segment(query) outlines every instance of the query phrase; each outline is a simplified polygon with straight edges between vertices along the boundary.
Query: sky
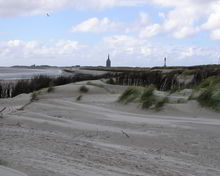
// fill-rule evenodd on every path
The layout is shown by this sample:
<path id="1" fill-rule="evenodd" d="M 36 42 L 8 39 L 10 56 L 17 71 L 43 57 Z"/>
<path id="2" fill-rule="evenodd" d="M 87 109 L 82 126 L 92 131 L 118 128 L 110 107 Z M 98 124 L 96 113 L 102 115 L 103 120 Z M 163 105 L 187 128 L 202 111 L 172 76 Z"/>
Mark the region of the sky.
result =
<path id="1" fill-rule="evenodd" d="M 112 62 L 112 66 L 122 66 L 143 67 L 162 66 L 164 57 L 167 57 L 167 66 L 181 66 L 211 64 L 218 64 L 220 56 L 220 0 L 79 0 L 0 0 L 0 66 L 25 65 L 43 65 L 66 66 L 82 65 L 87 66 L 104 66 L 109 53 Z"/>

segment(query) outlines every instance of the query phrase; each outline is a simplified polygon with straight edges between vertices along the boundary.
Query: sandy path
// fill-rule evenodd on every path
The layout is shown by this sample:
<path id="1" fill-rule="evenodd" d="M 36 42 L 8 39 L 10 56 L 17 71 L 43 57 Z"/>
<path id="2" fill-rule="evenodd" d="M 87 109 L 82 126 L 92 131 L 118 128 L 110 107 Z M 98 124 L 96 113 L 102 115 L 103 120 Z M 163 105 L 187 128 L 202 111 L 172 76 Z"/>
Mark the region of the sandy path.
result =
<path id="1" fill-rule="evenodd" d="M 3 176 L 27 176 L 27 175 L 12 169 L 6 167 L 0 166 L 0 175 Z"/>
<path id="2" fill-rule="evenodd" d="M 83 176 L 87 175 L 96 176 L 110 175 L 119 176 L 185 176 L 220 176 L 220 120 L 216 114 L 208 112 L 199 114 L 195 118 L 193 113 L 187 117 L 189 109 L 186 113 L 178 111 L 179 116 L 173 116 L 174 113 L 165 111 L 158 113 L 154 113 L 142 111 L 133 106 L 125 106 L 115 103 L 119 94 L 111 94 L 105 89 L 92 86 L 89 87 L 90 91 L 87 95 L 83 95 L 82 101 L 76 103 L 75 99 L 79 94 L 78 89 L 79 85 L 71 84 L 72 85 L 63 86 L 56 88 L 54 93 L 42 95 L 39 101 L 33 103 L 28 106 L 22 111 L 13 111 L 0 120 L 0 159 L 7 161 L 7 166 L 25 173 L 30 176 Z M 212 114 L 212 119 L 205 114 Z"/>

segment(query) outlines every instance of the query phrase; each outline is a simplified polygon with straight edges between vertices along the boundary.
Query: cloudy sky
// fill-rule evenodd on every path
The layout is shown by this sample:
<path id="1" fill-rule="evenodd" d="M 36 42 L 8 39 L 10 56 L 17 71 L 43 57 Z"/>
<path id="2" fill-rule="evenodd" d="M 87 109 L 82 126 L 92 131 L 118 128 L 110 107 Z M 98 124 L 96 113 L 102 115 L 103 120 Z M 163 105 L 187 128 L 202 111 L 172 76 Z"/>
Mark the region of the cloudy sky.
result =
<path id="1" fill-rule="evenodd" d="M 220 0 L 0 0 L 0 66 L 43 64 L 63 66 L 72 65 L 105 65 L 105 61 L 109 52 L 113 66 L 136 66 L 146 67 L 163 65 L 163 58 L 167 56 L 167 65 L 187 65 L 210 64 L 217 64 L 220 56 Z"/>

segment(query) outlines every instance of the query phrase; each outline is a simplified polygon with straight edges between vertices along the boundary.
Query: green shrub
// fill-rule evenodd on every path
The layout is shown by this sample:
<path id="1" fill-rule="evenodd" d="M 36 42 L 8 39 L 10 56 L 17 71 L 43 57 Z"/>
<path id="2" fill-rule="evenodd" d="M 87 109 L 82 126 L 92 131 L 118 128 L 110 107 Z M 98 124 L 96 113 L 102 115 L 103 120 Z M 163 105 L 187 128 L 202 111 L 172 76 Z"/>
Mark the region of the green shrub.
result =
<path id="1" fill-rule="evenodd" d="M 155 104 L 156 101 L 154 96 L 150 96 L 152 97 L 149 97 L 143 101 L 142 99 L 142 107 L 143 109 L 147 109 L 151 107 Z"/>
<path id="2" fill-rule="evenodd" d="M 211 108 L 217 111 L 220 111 L 220 76 L 213 76 L 206 79 L 198 86 L 197 91 L 201 93 L 196 97 L 197 100 L 201 106 Z"/>
<path id="3" fill-rule="evenodd" d="M 188 75 L 192 75 L 196 73 L 196 70 L 189 70 L 187 69 L 183 71 L 182 74 L 182 75 L 187 76 Z"/>
<path id="4" fill-rule="evenodd" d="M 216 86 L 219 87 L 220 81 L 220 76 L 213 76 L 208 78 L 204 80 L 203 80 L 199 86 L 199 88 L 207 88 Z"/>
<path id="5" fill-rule="evenodd" d="M 9 165 L 8 164 L 8 162 L 4 160 L 0 159 L 0 165 L 5 166 Z"/>
<path id="6" fill-rule="evenodd" d="M 38 91 L 34 91 L 31 95 L 31 102 L 39 100 L 38 95 L 41 93 Z"/>
<path id="7" fill-rule="evenodd" d="M 168 102 L 168 98 L 165 97 L 165 98 L 160 99 L 156 97 L 153 93 L 155 89 L 155 87 L 154 86 L 150 86 L 145 88 L 139 87 L 130 87 L 120 96 L 118 101 L 122 103 L 126 104 L 133 101 L 137 101 L 141 103 L 141 107 L 144 109 L 152 108 L 158 111 L 161 110 L 164 105 L 164 104 Z"/>
<path id="8" fill-rule="evenodd" d="M 79 95 L 76 99 L 76 101 L 80 101 L 82 99 L 82 95 Z"/>
<path id="9" fill-rule="evenodd" d="M 155 105 L 155 109 L 156 111 L 160 111 L 167 102 L 168 104 L 168 100 L 169 101 L 167 97 L 164 97 L 164 98 L 158 101 L 156 101 Z"/>
<path id="10" fill-rule="evenodd" d="M 128 89 L 124 91 L 122 95 L 120 96 L 118 101 L 122 103 L 127 104 L 133 101 L 134 101 L 140 97 L 142 92 L 141 93 L 141 89 L 137 87 L 129 87 Z"/>
<path id="11" fill-rule="evenodd" d="M 173 88 L 169 90 L 169 94 L 172 94 L 176 92 L 180 91 L 180 89 L 176 87 L 174 88 Z"/>
<path id="12" fill-rule="evenodd" d="M 154 92 L 155 88 L 154 86 L 150 86 L 146 88 L 145 88 L 142 94 L 141 99 L 143 101 L 147 100 L 149 98 L 153 95 L 153 90 Z"/>
<path id="13" fill-rule="evenodd" d="M 86 93 L 90 90 L 85 86 L 81 86 L 79 89 L 80 92 L 82 93 Z"/>
<path id="14" fill-rule="evenodd" d="M 54 84 L 55 83 L 51 82 L 50 81 L 49 86 L 47 90 L 48 94 L 49 93 L 54 91 Z"/>
<path id="15" fill-rule="evenodd" d="M 146 88 L 145 88 L 141 96 L 142 108 L 145 109 L 150 108 L 155 102 L 155 97 L 153 96 L 153 92 L 155 88 L 154 86 L 150 86 Z"/>
<path id="16" fill-rule="evenodd" d="M 198 99 L 197 99 L 201 106 L 208 107 L 213 109 L 217 111 L 220 111 L 220 92 L 219 88 L 218 90 L 210 88 L 208 89 L 207 89 L 201 93 L 198 97 Z"/>
<path id="17" fill-rule="evenodd" d="M 108 84 L 115 84 L 115 82 L 113 78 L 111 78 L 105 82 Z"/>

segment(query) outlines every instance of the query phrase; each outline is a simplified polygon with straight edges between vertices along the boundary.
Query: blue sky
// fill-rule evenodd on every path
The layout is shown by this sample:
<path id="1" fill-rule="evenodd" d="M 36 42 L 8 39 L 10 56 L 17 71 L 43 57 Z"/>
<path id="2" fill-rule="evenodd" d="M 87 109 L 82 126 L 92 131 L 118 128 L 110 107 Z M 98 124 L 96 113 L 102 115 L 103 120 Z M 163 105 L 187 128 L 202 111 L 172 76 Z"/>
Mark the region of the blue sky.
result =
<path id="1" fill-rule="evenodd" d="M 185 0 L 183 1 L 175 0 L 83 0 L 79 1 L 75 0 L 44 0 L 40 1 L 32 0 L 12 0 L 8 1 L 0 0 L 0 52 L 1 66 L 43 64 L 63 66 L 78 65 L 104 65 L 109 52 L 110 54 L 113 66 L 137 66 L 141 67 L 158 66 L 163 65 L 163 58 L 167 57 L 168 65 L 187 65 L 210 64 L 217 64 L 219 59 L 220 53 L 219 41 L 220 41 L 220 0 Z M 49 17 L 45 14 L 50 13 Z"/>

